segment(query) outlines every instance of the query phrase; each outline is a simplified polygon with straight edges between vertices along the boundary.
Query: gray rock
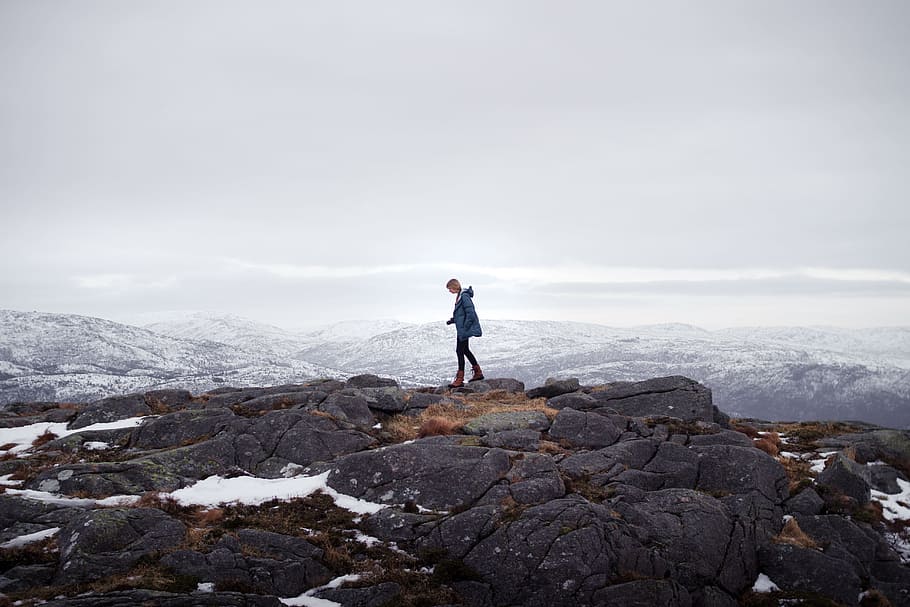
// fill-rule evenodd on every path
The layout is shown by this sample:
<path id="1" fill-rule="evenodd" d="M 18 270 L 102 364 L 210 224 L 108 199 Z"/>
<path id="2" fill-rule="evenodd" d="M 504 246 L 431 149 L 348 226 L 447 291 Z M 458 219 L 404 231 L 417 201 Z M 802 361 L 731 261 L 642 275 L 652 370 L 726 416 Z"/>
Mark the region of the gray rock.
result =
<path id="1" fill-rule="evenodd" d="M 419 392 L 411 393 L 408 403 L 408 409 L 424 409 L 432 405 L 450 402 L 452 401 L 443 395 Z"/>
<path id="2" fill-rule="evenodd" d="M 829 556 L 817 550 L 785 544 L 771 544 L 759 549 L 759 567 L 783 591 L 802 591 L 815 593 L 846 605 L 857 605 L 859 595 L 863 588 L 861 579 L 857 576 L 850 566 L 841 560 Z"/>
<path id="3" fill-rule="evenodd" d="M 41 603 L 45 607 L 133 607 L 151 605 L 160 607 L 284 607 L 277 597 L 254 594 L 245 594 L 233 592 L 224 592 L 181 594 L 147 590 L 128 590 L 101 594 L 93 593 L 71 597 L 56 599 Z"/>
<path id="4" fill-rule="evenodd" d="M 161 407 L 169 409 L 177 409 L 184 408 L 193 398 L 191 393 L 187 390 L 175 389 L 160 389 L 149 391 L 144 393 L 144 397 L 147 404 L 154 409 Z"/>
<path id="5" fill-rule="evenodd" d="M 726 445 L 693 446 L 691 449 L 700 455 L 699 473 L 697 489 L 705 491 L 737 493 L 757 492 L 774 504 L 781 504 L 788 496 L 788 479 L 782 466 L 769 455 L 755 448 Z"/>
<path id="6" fill-rule="evenodd" d="M 56 573 L 57 565 L 32 564 L 34 565 L 22 565 L 13 567 L 5 572 L 0 579 L 0 592 L 7 593 L 21 592 L 32 588 L 50 585 Z"/>
<path id="7" fill-rule="evenodd" d="M 330 589 L 318 591 L 315 596 L 320 599 L 327 600 L 348 607 L 381 607 L 388 604 L 400 595 L 401 589 L 397 583 L 387 582 L 374 586 L 355 588 Z"/>
<path id="8" fill-rule="evenodd" d="M 579 391 L 558 395 L 547 400 L 547 406 L 556 409 L 563 409 L 570 408 L 579 411 L 586 411 L 600 407 L 600 402 L 588 394 Z"/>
<path id="9" fill-rule="evenodd" d="M 428 532 L 418 529 L 423 525 L 433 523 L 439 519 L 436 515 L 426 514 L 420 514 L 404 512 L 396 508 L 385 508 L 365 519 L 362 524 L 364 530 L 369 534 L 389 542 L 411 542 Z"/>
<path id="10" fill-rule="evenodd" d="M 833 515 L 795 515 L 799 528 L 822 547 L 827 556 L 838 559 L 850 565 L 859 578 L 869 577 L 869 566 L 876 561 L 882 537 L 841 516 Z"/>
<path id="11" fill-rule="evenodd" d="M 132 394 L 131 395 L 112 397 L 91 403 L 84 408 L 69 425 L 69 429 L 79 429 L 97 423 L 104 423 L 122 420 L 128 418 L 151 415 L 151 409 L 146 402 L 143 394 Z"/>
<path id="12" fill-rule="evenodd" d="M 413 443 L 396 445 L 377 450 L 352 454 L 338 458 L 329 468 L 328 484 L 337 491 L 370 501 L 386 504 L 403 504 L 412 501 L 427 508 L 445 510 L 474 503 L 507 473 L 511 467 L 507 454 L 502 450 L 450 445 L 425 439 Z"/>
<path id="13" fill-rule="evenodd" d="M 718 588 L 709 586 L 695 590 L 691 595 L 693 604 L 702 607 L 739 607 L 738 601 Z"/>
<path id="14" fill-rule="evenodd" d="M 489 385 L 492 390 L 503 390 L 512 393 L 525 392 L 525 384 L 517 379 L 507 378 L 496 378 L 494 379 L 485 379 L 484 381 Z"/>
<path id="15" fill-rule="evenodd" d="M 188 550 L 175 551 L 161 559 L 162 564 L 181 574 L 195 577 L 205 582 L 226 583 L 240 583 L 261 592 L 283 596 L 298 596 L 307 590 L 325 583 L 332 577 L 331 571 L 320 562 L 324 552 L 303 539 L 264 531 L 246 529 L 239 532 L 236 539 L 230 536 L 223 537 L 212 551 L 206 554 Z"/>
<path id="16" fill-rule="evenodd" d="M 530 505 L 542 503 L 563 497 L 566 493 L 565 486 L 557 468 L 551 457 L 541 454 L 522 454 L 514 459 L 514 464 L 506 477 L 509 483 L 508 490 L 513 500 L 519 504 Z"/>
<path id="17" fill-rule="evenodd" d="M 214 436 L 223 430 L 237 418 L 229 409 L 205 409 L 183 411 L 169 414 L 146 421 L 132 431 L 129 446 L 140 449 L 158 449 L 170 447 L 176 447 L 188 442 Z"/>
<path id="18" fill-rule="evenodd" d="M 786 508 L 789 513 L 794 514 L 815 515 L 821 513 L 824 507 L 824 501 L 813 488 L 807 487 L 786 501 Z"/>
<path id="19" fill-rule="evenodd" d="M 264 394 L 237 404 L 245 414 L 258 412 L 278 410 L 311 405 L 319 405 L 328 397 L 327 393 L 314 388 L 309 388 L 296 391 L 271 394 Z"/>
<path id="20" fill-rule="evenodd" d="M 596 605 L 621 605 L 625 607 L 689 607 L 693 605 L 689 592 L 677 583 L 671 580 L 637 580 L 629 582 L 612 585 L 595 592 L 593 596 Z"/>
<path id="21" fill-rule="evenodd" d="M 485 414 L 471 420 L 462 427 L 465 434 L 481 436 L 489 433 L 513 430 L 527 429 L 539 431 L 546 431 L 550 426 L 550 421 L 542 411 L 511 411 Z"/>
<path id="22" fill-rule="evenodd" d="M 601 414 L 581 412 L 568 408 L 560 410 L 555 418 L 549 431 L 549 435 L 555 439 L 564 441 L 574 447 L 595 448 L 600 448 L 612 445 L 617 441 L 622 433 L 621 429 L 616 427 L 611 420 Z"/>
<path id="23" fill-rule="evenodd" d="M 902 474 L 892 467 L 884 464 L 870 464 L 868 468 L 870 475 L 870 483 L 872 488 L 890 495 L 897 494 L 903 492 L 897 481 L 900 478 L 904 480 Z"/>
<path id="24" fill-rule="evenodd" d="M 544 386 L 538 387 L 525 392 L 528 398 L 538 398 L 543 397 L 548 399 L 559 395 L 577 391 L 581 388 L 577 378 L 560 379 L 548 378 Z"/>
<path id="25" fill-rule="evenodd" d="M 0 494 L 0 544 L 18 536 L 52 527 L 61 527 L 69 522 L 73 517 L 83 513 L 85 508 L 50 503 L 27 499 L 16 496 Z M 23 528 L 23 532 L 18 531 Z"/>
<path id="26" fill-rule="evenodd" d="M 673 488 L 693 489 L 698 479 L 699 463 L 699 456 L 688 448 L 672 442 L 662 442 L 654 456 L 640 470 L 632 468 L 621 472 L 612 478 L 616 481 L 651 491 Z"/>
<path id="27" fill-rule="evenodd" d="M 365 429 L 372 427 L 376 422 L 366 397 L 353 393 L 347 393 L 343 391 L 330 394 L 319 406 L 319 410 L 329 414 L 337 419 L 348 422 Z"/>
<path id="28" fill-rule="evenodd" d="M 644 577 L 663 577 L 671 571 L 671 564 L 663 562 L 659 556 L 651 555 L 632 538 L 626 523 L 612 514 L 609 508 L 574 497 L 550 501 L 524 510 L 515 521 L 505 520 L 472 546 L 463 559 L 465 565 L 477 574 L 480 580 L 472 590 L 473 596 L 493 605 L 520 605 L 530 607 L 561 605 L 603 604 L 595 599 L 596 593 L 608 587 L 621 570 L 640 573 Z M 456 558 L 461 539 L 456 535 L 451 554 Z"/>
<path id="29" fill-rule="evenodd" d="M 520 429 L 516 430 L 509 430 L 498 432 L 493 432 L 482 437 L 481 441 L 483 446 L 507 449 L 512 450 L 536 452 L 540 449 L 540 432 L 535 430 L 525 429 Z"/>
<path id="30" fill-rule="evenodd" d="M 721 430 L 715 433 L 705 434 L 693 434 L 688 436 L 688 444 L 692 446 L 713 445 L 730 445 L 746 447 L 752 447 L 753 443 L 751 439 L 743 433 L 731 430 Z"/>
<path id="31" fill-rule="evenodd" d="M 592 391 L 591 396 L 600 403 L 600 407 L 608 407 L 630 417 L 668 416 L 688 421 L 700 420 L 707 422 L 715 422 L 715 412 L 710 389 L 690 379 L 680 376 L 672 376 L 631 383 L 619 383 L 609 384 L 605 389 Z"/>
<path id="32" fill-rule="evenodd" d="M 834 489 L 839 492 L 855 500 L 860 505 L 868 503 L 871 497 L 871 473 L 867 467 L 848 458 L 842 453 L 838 453 L 826 466 L 816 479 L 818 483 Z"/>
<path id="33" fill-rule="evenodd" d="M 120 463 L 74 464 L 59 466 L 41 472 L 37 477 L 26 484 L 26 488 L 54 493 L 79 494 L 95 498 L 101 498 L 113 495 L 139 495 L 151 491 L 172 491 L 184 486 L 187 482 L 184 478 L 152 461 L 135 460 Z"/>
<path id="34" fill-rule="evenodd" d="M 669 563 L 673 563 L 675 570 L 671 577 L 688 588 L 698 588 L 706 586 L 717 586 L 732 594 L 737 594 L 747 587 L 757 576 L 755 557 L 756 542 L 745 527 L 752 525 L 751 521 L 740 521 L 731 517 L 719 501 L 702 493 L 685 489 L 670 489 L 659 491 L 645 492 L 635 499 L 621 498 L 612 505 L 628 524 L 634 527 L 640 541 Z"/>
<path id="35" fill-rule="evenodd" d="M 398 413 L 407 409 L 406 392 L 397 387 L 385 387 L 381 388 L 364 388 L 357 391 L 367 399 L 368 408 L 388 413 Z"/>
<path id="36" fill-rule="evenodd" d="M 346 388 L 369 388 L 398 387 L 398 382 L 390 378 L 381 378 L 372 374 L 363 374 L 349 378 L 346 383 Z"/>
<path id="37" fill-rule="evenodd" d="M 185 538 L 186 528 L 182 523 L 155 509 L 138 508 L 134 509 L 105 509 L 88 512 L 76 517 L 60 531 L 58 538 L 60 553 L 60 564 L 56 578 L 58 584 L 71 584 L 92 581 L 114 574 L 128 571 L 143 557 L 159 551 L 176 547 Z"/>

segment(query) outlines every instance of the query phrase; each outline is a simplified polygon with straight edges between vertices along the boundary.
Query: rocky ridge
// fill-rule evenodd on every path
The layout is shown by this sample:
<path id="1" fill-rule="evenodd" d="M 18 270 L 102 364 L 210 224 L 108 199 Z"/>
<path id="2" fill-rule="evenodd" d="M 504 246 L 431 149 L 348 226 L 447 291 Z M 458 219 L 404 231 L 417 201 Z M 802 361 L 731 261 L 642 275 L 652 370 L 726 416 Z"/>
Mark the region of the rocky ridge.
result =
<path id="1" fill-rule="evenodd" d="M 183 390 L 157 390 L 77 405 L 46 402 L 15 404 L 0 416 L 0 480 L 7 487 L 0 497 L 0 589 L 9 605 L 263 605 L 304 604 L 304 597 L 353 606 L 409 605 L 528 606 L 573 605 L 664 605 L 684 607 L 778 604 L 778 600 L 803 599 L 829 605 L 910 605 L 909 538 L 899 499 L 910 499 L 910 434 L 864 424 L 784 424 L 730 419 L 713 405 L 711 391 L 682 376 L 588 386 L 571 379 L 553 380 L 531 390 L 515 379 L 493 379 L 458 388 L 403 389 L 393 380 L 363 375 L 266 388 L 222 388 L 195 396 Z M 232 483 L 269 483 L 271 500 L 237 504 L 227 487 Z M 206 504 L 185 499 L 186 493 L 217 481 L 223 493 Z M 776 584 L 774 592 L 761 593 L 763 578 Z M 302 491 L 318 481 L 321 491 Z"/>

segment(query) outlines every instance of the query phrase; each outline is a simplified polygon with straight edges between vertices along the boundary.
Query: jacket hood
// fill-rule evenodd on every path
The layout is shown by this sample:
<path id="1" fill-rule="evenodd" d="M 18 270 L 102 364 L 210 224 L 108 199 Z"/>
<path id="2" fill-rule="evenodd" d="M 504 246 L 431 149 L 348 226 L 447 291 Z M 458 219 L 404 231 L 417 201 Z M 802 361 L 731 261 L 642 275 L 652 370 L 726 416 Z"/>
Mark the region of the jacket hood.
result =
<path id="1" fill-rule="evenodd" d="M 473 298 L 474 294 L 472 286 L 470 286 L 466 289 L 462 289 L 462 292 L 467 294 L 469 297 Z"/>

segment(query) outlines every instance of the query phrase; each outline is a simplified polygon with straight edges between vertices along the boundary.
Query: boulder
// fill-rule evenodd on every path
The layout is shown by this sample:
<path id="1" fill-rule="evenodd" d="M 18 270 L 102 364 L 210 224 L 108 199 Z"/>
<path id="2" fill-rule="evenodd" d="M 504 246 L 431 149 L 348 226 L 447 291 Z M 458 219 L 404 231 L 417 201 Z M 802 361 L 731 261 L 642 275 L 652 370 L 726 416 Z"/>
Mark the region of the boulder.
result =
<path id="1" fill-rule="evenodd" d="M 450 402 L 452 400 L 441 394 L 436 394 L 420 392 L 411 393 L 408 403 L 408 410 L 419 409 L 424 409 L 432 405 Z"/>
<path id="2" fill-rule="evenodd" d="M 549 430 L 549 435 L 554 439 L 563 441 L 573 447 L 594 448 L 601 448 L 609 446 L 615 443 L 622 433 L 622 429 L 616 427 L 612 421 L 605 416 L 595 413 L 580 412 L 570 408 L 559 410 Z"/>
<path id="3" fill-rule="evenodd" d="M 631 485 L 650 491 L 673 488 L 694 489 L 697 481 L 700 461 L 697 454 L 684 446 L 671 442 L 662 442 L 653 456 L 642 468 L 632 468 L 619 472 L 611 480 Z"/>
<path id="4" fill-rule="evenodd" d="M 377 423 L 365 397 L 353 391 L 345 391 L 330 394 L 317 408 L 339 420 L 348 422 L 360 428 L 367 429 Z"/>
<path id="5" fill-rule="evenodd" d="M 142 558 L 158 551 L 174 548 L 184 540 L 186 529 L 183 524 L 157 509 L 145 508 L 130 509 L 105 509 L 90 511 L 75 517 L 59 532 L 60 563 L 56 578 L 58 584 L 76 584 L 97 580 L 111 575 L 128 571 Z"/>
<path id="6" fill-rule="evenodd" d="M 339 492 L 373 502 L 398 505 L 413 502 L 426 508 L 448 510 L 454 507 L 473 504 L 511 469 L 509 458 L 503 450 L 451 445 L 443 441 L 425 439 L 409 444 L 394 445 L 383 449 L 356 453 L 338 458 L 329 467 L 328 485 Z"/>
<path id="7" fill-rule="evenodd" d="M 817 482 L 853 499 L 860 505 L 868 503 L 871 497 L 871 473 L 867 467 L 848 458 L 842 453 L 838 453 L 832 460 L 828 462 L 825 468 L 817 477 Z"/>
<path id="8" fill-rule="evenodd" d="M 387 582 L 372 586 L 357 588 L 344 588 L 320 590 L 315 593 L 316 598 L 347 607 L 381 607 L 392 604 L 395 599 L 401 594 L 401 588 L 397 583 Z"/>
<path id="9" fill-rule="evenodd" d="M 734 494 L 756 492 L 774 504 L 781 504 L 788 496 L 788 478 L 781 464 L 764 452 L 754 448 L 729 445 L 707 445 L 691 447 L 699 456 L 699 474 L 696 489 L 700 490 Z"/>
<path id="10" fill-rule="evenodd" d="M 759 548 L 759 569 L 772 580 L 782 591 L 800 591 L 814 593 L 831 599 L 845 605 L 857 605 L 859 596 L 863 589 L 862 581 L 847 563 L 839 559 L 831 557 L 817 550 L 781 543 L 772 543 Z"/>
<path id="11" fill-rule="evenodd" d="M 516 429 L 497 432 L 492 432 L 483 436 L 481 442 L 483 446 L 522 451 L 537 452 L 540 447 L 540 432 L 536 430 L 526 429 Z"/>
<path id="12" fill-rule="evenodd" d="M 581 388 L 577 378 L 559 379 L 550 378 L 546 380 L 545 385 L 530 390 L 526 392 L 527 397 L 532 399 L 543 397 L 548 399 L 559 395 L 577 391 Z"/>
<path id="13" fill-rule="evenodd" d="M 152 605 L 156 607 L 283 607 L 283 603 L 276 597 L 254 594 L 245 594 L 234 592 L 197 592 L 190 594 L 183 594 L 140 589 L 102 593 L 89 593 L 72 597 L 54 599 L 42 603 L 42 607 L 132 607 Z"/>
<path id="14" fill-rule="evenodd" d="M 496 378 L 494 379 L 484 379 L 485 383 L 489 385 L 492 390 L 501 390 L 512 393 L 525 392 L 525 384 L 517 379 L 509 378 Z"/>
<path id="15" fill-rule="evenodd" d="M 144 394 L 132 394 L 130 395 L 106 398 L 89 404 L 78 413 L 76 417 L 69 425 L 69 429 L 80 429 L 98 423 L 107 423 L 135 417 L 147 416 L 152 414 L 152 410 L 146 402 Z"/>
<path id="16" fill-rule="evenodd" d="M 206 554 L 189 550 L 176 551 L 162 558 L 162 564 L 183 575 L 193 576 L 204 582 L 242 584 L 260 592 L 282 596 L 298 596 L 307 590 L 326 583 L 332 576 L 330 571 L 321 561 L 324 552 L 303 539 L 259 530 L 243 529 L 238 532 L 237 537 L 225 536 Z"/>
<path id="17" fill-rule="evenodd" d="M 550 427 L 550 421 L 542 411 L 509 411 L 507 412 L 491 413 L 479 416 L 471 420 L 462 427 L 465 434 L 482 436 L 489 433 L 525 429 L 544 431 Z"/>
<path id="18" fill-rule="evenodd" d="M 900 472 L 891 466 L 883 464 L 870 464 L 868 468 L 870 475 L 870 483 L 872 488 L 881 492 L 892 495 L 901 493 L 902 489 L 898 482 L 898 479 L 906 480 Z"/>
<path id="19" fill-rule="evenodd" d="M 786 508 L 788 512 L 792 514 L 815 515 L 821 513 L 824 507 L 824 501 L 813 488 L 807 487 L 794 496 L 790 497 L 786 502 Z"/>
<path id="20" fill-rule="evenodd" d="M 600 407 L 599 402 L 595 398 L 588 394 L 583 392 L 571 392 L 552 397 L 547 400 L 547 406 L 556 409 L 564 409 L 569 408 L 581 411 L 586 411 Z"/>
<path id="21" fill-rule="evenodd" d="M 364 388 L 357 391 L 366 399 L 369 408 L 375 410 L 387 413 L 398 413 L 407 409 L 406 392 L 395 386 L 390 387 Z"/>
<path id="22" fill-rule="evenodd" d="M 558 469 L 551 457 L 541 454 L 523 454 L 513 458 L 514 464 L 506 476 L 509 495 L 517 504 L 529 505 L 542 503 L 563 497 L 566 493 L 565 486 Z"/>
<path id="23" fill-rule="evenodd" d="M 693 603 L 690 593 L 682 586 L 671 580 L 637 580 L 629 582 L 617 584 L 601 589 L 594 593 L 595 605 L 621 605 L 625 607 L 691 607 Z M 733 605 L 737 605 L 734 600 Z"/>
<path id="24" fill-rule="evenodd" d="M 102 498 L 114 495 L 139 495 L 151 491 L 172 491 L 184 486 L 186 479 L 153 461 L 134 460 L 116 463 L 105 462 L 93 464 L 72 464 L 54 467 L 42 472 L 26 484 L 26 488 L 53 493 L 74 494 L 96 498 Z"/>
<path id="25" fill-rule="evenodd" d="M 708 495 L 687 489 L 668 489 L 620 497 L 612 506 L 635 531 L 639 540 L 668 563 L 673 563 L 674 573 L 670 576 L 687 588 L 694 589 L 710 586 L 717 586 L 732 594 L 737 594 L 749 586 L 757 574 L 755 558 L 756 543 L 742 526 L 751 525 L 751 521 L 739 521 L 730 515 L 722 503 Z"/>
<path id="26" fill-rule="evenodd" d="M 671 376 L 638 382 L 622 382 L 610 384 L 604 389 L 592 391 L 590 395 L 598 402 L 600 407 L 608 407 L 620 413 L 633 417 L 657 417 L 664 416 L 677 418 L 687 421 L 695 421 L 716 422 L 711 392 L 708 388 L 690 379 L 680 376 Z"/>
<path id="27" fill-rule="evenodd" d="M 144 393 L 144 397 L 147 404 L 154 410 L 161 408 L 173 410 L 183 408 L 192 401 L 193 397 L 189 391 L 180 389 L 161 389 L 149 391 Z"/>
<path id="28" fill-rule="evenodd" d="M 468 532 L 461 537 L 448 534 L 455 539 L 453 545 L 443 544 L 455 559 L 462 545 L 463 537 L 482 535 L 482 539 L 469 548 L 462 560 L 465 566 L 479 578 L 472 590 L 474 597 L 485 596 L 491 605 L 520 605 L 528 607 L 548 607 L 554 605 L 604 604 L 596 599 L 597 593 L 610 586 L 620 572 L 638 572 L 644 577 L 662 578 L 671 571 L 673 565 L 649 553 L 633 538 L 627 524 L 605 506 L 588 502 L 575 496 L 550 501 L 521 511 L 516 519 L 505 518 L 486 535 Z M 477 525 L 490 524 L 488 516 L 477 521 Z"/>
<path id="29" fill-rule="evenodd" d="M 223 430 L 237 418 L 229 409 L 204 409 L 182 411 L 165 415 L 146 421 L 132 431 L 129 446 L 138 449 L 158 449 L 181 446 L 186 443 L 195 441 L 214 436 Z"/>
<path id="30" fill-rule="evenodd" d="M 399 387 L 398 382 L 390 378 L 380 378 L 379 376 L 371 374 L 361 374 L 348 379 L 345 385 L 348 388 L 370 388 Z"/>

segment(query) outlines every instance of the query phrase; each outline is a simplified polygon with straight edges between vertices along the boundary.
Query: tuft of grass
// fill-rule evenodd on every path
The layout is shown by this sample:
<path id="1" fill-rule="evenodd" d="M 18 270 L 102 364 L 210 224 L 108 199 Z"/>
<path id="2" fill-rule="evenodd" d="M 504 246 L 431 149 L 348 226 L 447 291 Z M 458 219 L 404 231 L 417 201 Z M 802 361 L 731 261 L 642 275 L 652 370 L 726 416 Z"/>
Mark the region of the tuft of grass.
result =
<path id="1" fill-rule="evenodd" d="M 441 421 L 431 422 L 440 425 L 443 419 L 454 428 L 459 428 L 473 419 L 491 413 L 522 411 L 542 411 L 551 421 L 559 411 L 546 406 L 545 398 L 529 399 L 522 393 L 508 393 L 504 391 L 493 391 L 486 393 L 465 395 L 463 402 L 433 404 L 415 417 L 403 415 L 394 416 L 384 424 L 384 430 L 392 442 L 396 443 L 419 438 L 422 425 L 433 417 Z"/>
<path id="2" fill-rule="evenodd" d="M 788 544 L 805 548 L 815 549 L 819 548 L 818 544 L 800 528 L 795 518 L 789 518 L 778 535 L 774 539 L 775 542 Z"/>
<path id="3" fill-rule="evenodd" d="M 792 439 L 796 439 L 800 444 L 808 448 L 816 441 L 820 439 L 858 432 L 861 428 L 845 422 L 815 422 L 782 423 L 777 426 L 777 432 L 785 434 Z"/>
<path id="4" fill-rule="evenodd" d="M 33 447 L 37 447 L 41 446 L 58 438 L 58 435 L 54 433 L 49 430 L 47 430 L 42 434 L 33 440 L 32 445 Z"/>
<path id="5" fill-rule="evenodd" d="M 804 489 L 811 486 L 816 475 L 812 470 L 810 462 L 801 459 L 784 457 L 778 457 L 777 460 L 783 467 L 788 477 L 788 487 L 790 495 L 795 495 Z"/>
<path id="6" fill-rule="evenodd" d="M 442 436 L 455 434 L 457 430 L 461 429 L 461 424 L 454 420 L 443 417 L 429 417 L 420 424 L 418 431 L 418 437 L 422 438 L 430 436 Z"/>

